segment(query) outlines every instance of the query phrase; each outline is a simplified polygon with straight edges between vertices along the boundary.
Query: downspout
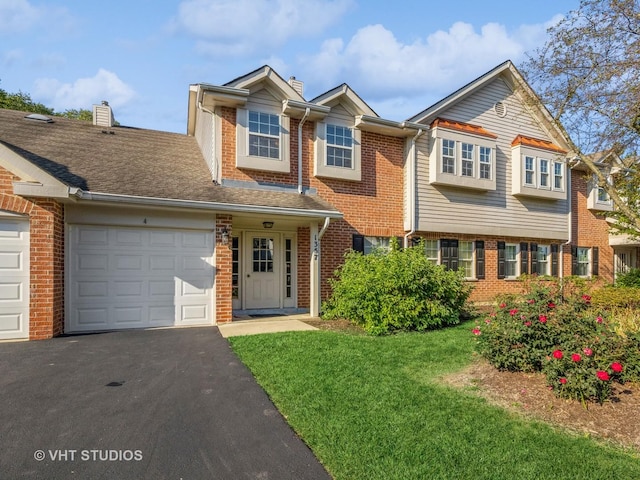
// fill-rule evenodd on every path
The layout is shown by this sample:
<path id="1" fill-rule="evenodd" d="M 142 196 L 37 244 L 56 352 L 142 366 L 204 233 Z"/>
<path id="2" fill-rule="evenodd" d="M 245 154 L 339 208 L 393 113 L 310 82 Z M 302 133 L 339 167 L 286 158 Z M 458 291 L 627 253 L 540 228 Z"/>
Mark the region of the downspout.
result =
<path id="1" fill-rule="evenodd" d="M 573 228 L 572 221 L 573 217 L 572 210 L 572 171 L 579 163 L 579 161 L 572 166 L 568 167 L 567 182 L 568 204 L 568 240 L 561 245 L 561 250 L 559 253 L 560 257 L 559 266 L 559 278 L 562 279 L 564 278 L 564 246 L 571 244 L 572 240 Z M 561 288 L 563 287 L 563 283 L 561 281 Z"/>
<path id="2" fill-rule="evenodd" d="M 411 164 L 409 199 L 410 230 L 406 235 L 405 233 L 403 244 L 406 249 L 409 245 L 409 237 L 415 233 L 416 229 L 416 210 L 415 206 L 417 183 L 417 152 L 416 143 L 418 138 L 424 133 L 424 129 L 419 129 L 416 135 L 411 139 L 411 156 L 412 166 Z"/>
<path id="3" fill-rule="evenodd" d="M 328 227 L 330 223 L 330 217 L 325 217 L 325 220 L 323 226 L 318 235 L 318 240 L 321 240 Z"/>
<path id="4" fill-rule="evenodd" d="M 302 163 L 302 130 L 303 126 L 307 119 L 310 113 L 310 107 L 306 107 L 304 115 L 300 121 L 298 127 L 298 193 L 301 194 L 303 193 L 303 188 Z"/>

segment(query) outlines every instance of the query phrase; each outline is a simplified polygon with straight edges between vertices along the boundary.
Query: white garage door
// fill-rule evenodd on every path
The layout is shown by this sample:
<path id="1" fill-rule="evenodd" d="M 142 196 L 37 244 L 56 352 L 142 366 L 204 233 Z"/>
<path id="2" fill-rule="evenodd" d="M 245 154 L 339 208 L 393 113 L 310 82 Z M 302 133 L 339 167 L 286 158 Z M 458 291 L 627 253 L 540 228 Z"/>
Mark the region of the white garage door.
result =
<path id="1" fill-rule="evenodd" d="M 66 332 L 71 332 L 181 325 L 213 324 L 213 285 L 214 279 L 213 256 L 213 232 L 207 231 L 76 225 L 69 226 Z"/>
<path id="2" fill-rule="evenodd" d="M 7 339 L 28 338 L 29 334 L 29 221 L 20 219 L 8 219 L 0 216 L 0 339 Z"/>

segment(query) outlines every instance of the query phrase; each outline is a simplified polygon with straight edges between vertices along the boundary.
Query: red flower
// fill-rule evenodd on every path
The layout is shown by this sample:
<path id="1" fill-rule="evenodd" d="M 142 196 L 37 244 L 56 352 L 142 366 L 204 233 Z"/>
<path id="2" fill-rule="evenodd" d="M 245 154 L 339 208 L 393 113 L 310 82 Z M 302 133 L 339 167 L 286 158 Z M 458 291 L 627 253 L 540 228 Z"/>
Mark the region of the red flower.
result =
<path id="1" fill-rule="evenodd" d="M 563 354 L 561 350 L 555 350 L 552 355 L 553 357 L 557 359 L 561 359 L 563 358 Z"/>
<path id="2" fill-rule="evenodd" d="M 617 362 L 613 362 L 610 367 L 614 372 L 619 373 L 623 370 L 623 366 L 619 363 Z"/>
<path id="3" fill-rule="evenodd" d="M 583 351 L 586 356 L 591 356 L 593 353 L 592 349 L 588 348 L 584 348 L 584 350 Z"/>
<path id="4" fill-rule="evenodd" d="M 571 357 L 573 362 L 580 362 L 582 358 L 580 358 L 582 357 L 578 354 L 575 353 L 571 355 Z"/>
<path id="5" fill-rule="evenodd" d="M 609 374 L 605 371 L 597 371 L 596 375 L 598 376 L 596 377 L 602 381 L 606 381 L 610 380 Z"/>
<path id="6" fill-rule="evenodd" d="M 504 303 L 502 303 L 498 306 L 502 309 L 503 309 L 507 306 L 506 303 L 502 302 Z"/>
<path id="7" fill-rule="evenodd" d="M 596 322 L 599 324 L 603 323 L 603 318 L 600 316 L 599 315 L 596 319 Z"/>
<path id="8" fill-rule="evenodd" d="M 563 384 L 563 385 L 567 383 L 567 379 L 563 377 L 562 376 L 559 380 L 559 383 Z"/>
<path id="9" fill-rule="evenodd" d="M 476 336 L 481 334 L 481 332 L 479 328 L 474 328 L 472 331 L 473 334 L 476 335 Z"/>
<path id="10" fill-rule="evenodd" d="M 548 308 L 555 308 L 556 305 L 554 304 L 556 303 L 550 302 L 548 304 Z"/>
<path id="11" fill-rule="evenodd" d="M 514 308 L 515 309 L 511 309 L 509 312 L 511 316 L 514 316 L 518 311 L 518 310 Z"/>
<path id="12" fill-rule="evenodd" d="M 524 325 L 528 327 L 532 325 L 533 324 L 529 321 L 525 321 L 527 322 L 524 322 Z"/>
<path id="13" fill-rule="evenodd" d="M 584 303 L 590 303 L 591 301 L 591 296 L 584 294 L 586 295 L 582 295 L 582 299 L 586 302 Z"/>
<path id="14" fill-rule="evenodd" d="M 545 315 L 540 315 L 539 317 L 539 321 L 542 323 L 546 323 L 547 321 L 547 316 Z"/>

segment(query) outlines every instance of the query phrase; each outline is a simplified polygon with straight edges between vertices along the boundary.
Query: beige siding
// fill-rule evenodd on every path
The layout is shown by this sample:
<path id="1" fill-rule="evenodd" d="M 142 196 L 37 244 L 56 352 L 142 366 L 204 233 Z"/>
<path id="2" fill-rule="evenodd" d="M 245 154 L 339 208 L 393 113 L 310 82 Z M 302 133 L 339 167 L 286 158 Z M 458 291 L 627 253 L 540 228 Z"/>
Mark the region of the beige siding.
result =
<path id="1" fill-rule="evenodd" d="M 216 176 L 217 167 L 215 164 L 214 143 L 214 127 L 213 116 L 209 113 L 199 109 L 196 114 L 196 124 L 195 137 L 205 160 L 212 174 L 212 178 Z"/>
<path id="2" fill-rule="evenodd" d="M 262 89 L 252 92 L 246 107 L 247 110 L 253 110 L 262 111 L 270 113 L 281 113 L 282 109 L 282 103 L 269 92 L 266 88 L 262 88 Z"/>
<path id="3" fill-rule="evenodd" d="M 530 236 L 538 238 L 568 239 L 567 201 L 552 201 L 529 198 L 517 198 L 511 195 L 511 143 L 518 134 L 544 139 L 551 140 L 526 110 L 518 98 L 501 79 L 497 79 L 439 115 L 444 118 L 479 125 L 498 136 L 495 163 L 496 191 L 479 192 L 457 188 L 441 186 L 436 187 L 429 184 L 429 135 L 422 136 L 418 143 L 418 230 L 443 232 L 515 236 Z M 507 106 L 507 115 L 501 119 L 493 110 L 493 105 L 500 100 Z"/>

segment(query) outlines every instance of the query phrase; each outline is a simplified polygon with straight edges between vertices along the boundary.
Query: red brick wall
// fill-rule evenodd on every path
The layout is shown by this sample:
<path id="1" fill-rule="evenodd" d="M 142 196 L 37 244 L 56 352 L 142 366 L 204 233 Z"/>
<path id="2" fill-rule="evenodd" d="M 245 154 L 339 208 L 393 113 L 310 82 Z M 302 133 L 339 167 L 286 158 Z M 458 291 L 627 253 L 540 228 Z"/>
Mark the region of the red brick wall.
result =
<path id="1" fill-rule="evenodd" d="M 299 308 L 310 308 L 310 231 L 309 227 L 300 227 L 297 231 L 297 303 Z"/>
<path id="2" fill-rule="evenodd" d="M 216 215 L 215 240 L 215 299 L 216 323 L 223 323 L 232 321 L 232 266 L 231 235 L 232 215 Z M 223 232 L 225 229 L 229 235 L 229 241 L 227 245 L 223 245 Z"/>
<path id="3" fill-rule="evenodd" d="M 614 282 L 614 257 L 613 248 L 609 246 L 609 230 L 605 218 L 596 211 L 592 211 L 587 208 L 588 184 L 586 172 L 572 171 L 572 245 L 583 247 L 599 247 L 599 277 L 606 282 Z M 567 275 L 571 274 L 571 259 L 570 252 L 568 248 L 565 269 Z"/>
<path id="4" fill-rule="evenodd" d="M 26 199 L 13 194 L 12 181 L 17 177 L 0 167 L 0 209 L 28 216 L 30 223 L 30 306 L 29 333 L 30 339 L 46 339 L 63 333 L 64 329 L 64 206 L 52 199 Z"/>

